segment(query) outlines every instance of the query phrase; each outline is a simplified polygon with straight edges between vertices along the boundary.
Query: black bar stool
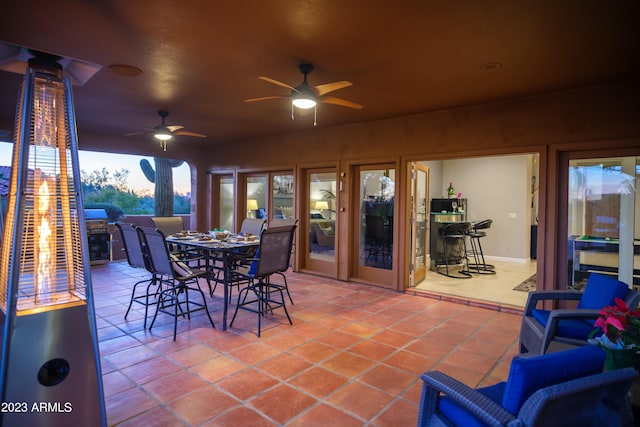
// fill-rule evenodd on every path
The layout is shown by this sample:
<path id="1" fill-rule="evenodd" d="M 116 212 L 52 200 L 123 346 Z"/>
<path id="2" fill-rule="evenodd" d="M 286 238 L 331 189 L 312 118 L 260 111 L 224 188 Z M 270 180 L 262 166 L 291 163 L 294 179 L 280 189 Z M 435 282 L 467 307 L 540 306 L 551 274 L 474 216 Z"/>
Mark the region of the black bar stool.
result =
<path id="1" fill-rule="evenodd" d="M 469 263 L 466 242 L 468 232 L 471 227 L 471 223 L 467 222 L 448 223 L 440 229 L 440 235 L 442 243 L 442 253 L 437 255 L 441 257 L 439 261 L 444 261 L 444 264 L 436 265 L 436 271 L 448 277 L 457 278 L 470 278 L 472 277 L 469 271 Z M 457 271 L 457 275 L 449 271 L 449 266 L 463 264 L 463 269 Z M 444 266 L 444 272 L 441 271 Z"/>
<path id="2" fill-rule="evenodd" d="M 481 238 L 486 237 L 486 232 L 482 231 L 490 228 L 492 224 L 492 220 L 488 219 L 474 223 L 473 224 L 467 233 L 470 239 L 471 249 L 470 254 L 474 257 L 474 262 L 469 264 L 472 273 L 483 274 L 496 274 L 495 265 L 487 264 L 485 260 L 481 243 Z"/>

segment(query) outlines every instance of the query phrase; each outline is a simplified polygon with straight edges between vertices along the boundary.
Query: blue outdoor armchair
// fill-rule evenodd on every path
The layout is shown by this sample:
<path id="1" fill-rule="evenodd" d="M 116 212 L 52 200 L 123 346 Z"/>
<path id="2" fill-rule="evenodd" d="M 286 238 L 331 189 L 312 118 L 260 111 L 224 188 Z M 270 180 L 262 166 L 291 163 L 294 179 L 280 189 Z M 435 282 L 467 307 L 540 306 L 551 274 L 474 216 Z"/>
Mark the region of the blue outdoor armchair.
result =
<path id="1" fill-rule="evenodd" d="M 539 354 L 546 353 L 552 340 L 573 346 L 586 345 L 600 310 L 606 306 L 613 305 L 616 297 L 624 300 L 631 309 L 635 309 L 640 298 L 640 293 L 630 289 L 627 284 L 612 277 L 596 273 L 591 273 L 587 281 L 584 292 L 555 290 L 551 291 L 538 291 L 530 292 L 523 314 L 520 335 L 520 353 Z M 572 301 L 577 301 L 577 308 L 559 308 L 548 310 L 538 306 L 538 303 L 545 301 Z"/>
<path id="2" fill-rule="evenodd" d="M 422 374 L 423 385 L 417 427 L 436 426 L 459 426 L 463 427 L 498 426 L 563 426 L 618 426 L 629 425 L 632 421 L 626 397 L 631 385 L 639 374 L 632 367 L 603 373 L 604 351 L 596 346 L 583 346 L 574 349 L 532 357 L 516 356 L 512 362 L 508 380 L 488 387 L 473 389 L 441 372 L 433 371 Z"/>

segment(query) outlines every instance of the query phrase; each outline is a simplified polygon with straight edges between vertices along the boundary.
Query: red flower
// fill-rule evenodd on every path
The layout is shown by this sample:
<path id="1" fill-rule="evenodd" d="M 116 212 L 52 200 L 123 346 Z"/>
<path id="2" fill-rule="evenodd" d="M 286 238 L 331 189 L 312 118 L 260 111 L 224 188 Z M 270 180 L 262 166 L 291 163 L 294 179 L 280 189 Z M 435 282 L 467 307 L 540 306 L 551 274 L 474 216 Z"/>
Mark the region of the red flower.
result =
<path id="1" fill-rule="evenodd" d="M 605 307 L 599 312 L 599 317 L 595 322 L 594 326 L 602 330 L 610 341 L 614 344 L 621 340 L 620 344 L 627 347 L 640 345 L 640 311 L 632 311 L 623 300 L 615 297 L 615 305 Z M 598 332 L 596 328 L 594 334 Z"/>

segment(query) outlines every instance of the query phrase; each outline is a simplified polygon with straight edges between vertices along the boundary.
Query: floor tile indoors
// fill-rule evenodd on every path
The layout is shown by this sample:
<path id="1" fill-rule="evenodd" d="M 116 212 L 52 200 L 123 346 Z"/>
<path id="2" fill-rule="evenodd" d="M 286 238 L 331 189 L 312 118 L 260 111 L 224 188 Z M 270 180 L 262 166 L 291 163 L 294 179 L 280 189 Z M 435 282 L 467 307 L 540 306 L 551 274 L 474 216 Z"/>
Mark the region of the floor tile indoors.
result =
<path id="1" fill-rule="evenodd" d="M 431 270 L 427 271 L 426 278 L 412 290 L 429 294 L 439 295 L 454 300 L 463 300 L 472 301 L 477 304 L 505 308 L 522 310 L 526 303 L 528 292 L 514 290 L 515 286 L 526 280 L 536 273 L 536 260 L 529 260 L 525 262 L 509 261 L 488 258 L 486 262 L 490 262 L 494 267 L 495 274 L 472 274 L 470 279 L 461 279 L 449 277 Z"/>
<path id="2" fill-rule="evenodd" d="M 454 376 L 470 386 L 487 385 L 506 379 L 511 359 L 516 352 L 520 320 L 519 314 L 432 298 L 412 292 L 403 293 L 297 273 L 287 273 L 294 304 L 288 306 L 294 325 L 288 324 L 281 309 L 264 318 L 261 338 L 256 337 L 257 319 L 254 313 L 240 312 L 233 328 L 222 331 L 222 289 L 218 288 L 212 298 L 206 297 L 217 329 L 212 328 L 202 311 L 188 319 L 179 318 L 177 341 L 172 341 L 173 319 L 160 313 L 151 332 L 143 328 L 144 309 L 136 303 L 126 321 L 124 317 L 133 283 L 147 277 L 147 272 L 130 268 L 125 261 L 92 266 L 92 274 L 108 425 L 113 426 L 391 426 L 411 426 L 416 424 L 421 386 L 419 376 L 422 371 L 437 369 Z"/>

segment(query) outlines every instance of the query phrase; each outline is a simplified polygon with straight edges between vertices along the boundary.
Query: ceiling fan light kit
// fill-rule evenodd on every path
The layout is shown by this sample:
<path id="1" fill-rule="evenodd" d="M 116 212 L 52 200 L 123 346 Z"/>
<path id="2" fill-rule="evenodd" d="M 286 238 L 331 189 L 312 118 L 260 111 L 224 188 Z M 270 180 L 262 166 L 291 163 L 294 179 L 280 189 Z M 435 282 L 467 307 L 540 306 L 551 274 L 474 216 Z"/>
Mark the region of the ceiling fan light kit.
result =
<path id="1" fill-rule="evenodd" d="M 156 139 L 160 141 L 160 146 L 164 149 L 162 150 L 166 152 L 167 142 L 174 138 L 169 130 L 165 128 L 166 129 L 157 129 L 153 135 Z"/>
<path id="2" fill-rule="evenodd" d="M 340 81 L 314 86 L 309 85 L 307 81 L 307 75 L 313 71 L 313 64 L 300 64 L 299 69 L 304 76 L 304 80 L 299 86 L 295 87 L 271 78 L 262 76 L 258 78 L 275 85 L 291 89 L 290 97 L 292 113 L 292 119 L 295 119 L 294 108 L 307 109 L 315 108 L 314 113 L 314 126 L 316 125 L 317 107 L 317 103 L 325 103 L 343 106 L 348 108 L 361 109 L 361 105 L 335 97 L 325 96 L 327 93 L 353 85 L 347 81 Z M 245 102 L 253 102 L 273 99 L 288 98 L 285 96 L 267 96 L 264 97 L 245 99 Z"/>
<path id="3" fill-rule="evenodd" d="M 160 145 L 163 149 L 163 151 L 166 151 L 167 142 L 173 138 L 171 131 L 167 127 L 165 123 L 165 119 L 168 115 L 168 112 L 160 110 L 158 113 L 161 116 L 162 120 L 161 124 L 155 127 L 155 132 L 154 130 L 153 136 L 160 141 Z"/>
<path id="4" fill-rule="evenodd" d="M 165 129 L 159 129 L 154 133 L 154 137 L 159 140 L 164 141 L 172 139 L 173 136 L 171 134 L 169 130 Z"/>
<path id="5" fill-rule="evenodd" d="M 317 103 L 315 95 L 308 93 L 293 93 L 292 96 L 292 104 L 296 107 L 302 109 L 309 109 L 315 107 Z"/>
<path id="6" fill-rule="evenodd" d="M 169 115 L 168 111 L 160 110 L 158 113 L 162 119 L 160 124 L 143 132 L 138 132 L 127 134 L 126 136 L 138 135 L 145 133 L 151 133 L 155 139 L 160 140 L 160 145 L 166 152 L 167 142 L 173 139 L 175 135 L 189 136 L 202 138 L 206 138 L 206 135 L 183 130 L 184 126 L 180 125 L 167 125 L 165 122 L 165 118 Z"/>

